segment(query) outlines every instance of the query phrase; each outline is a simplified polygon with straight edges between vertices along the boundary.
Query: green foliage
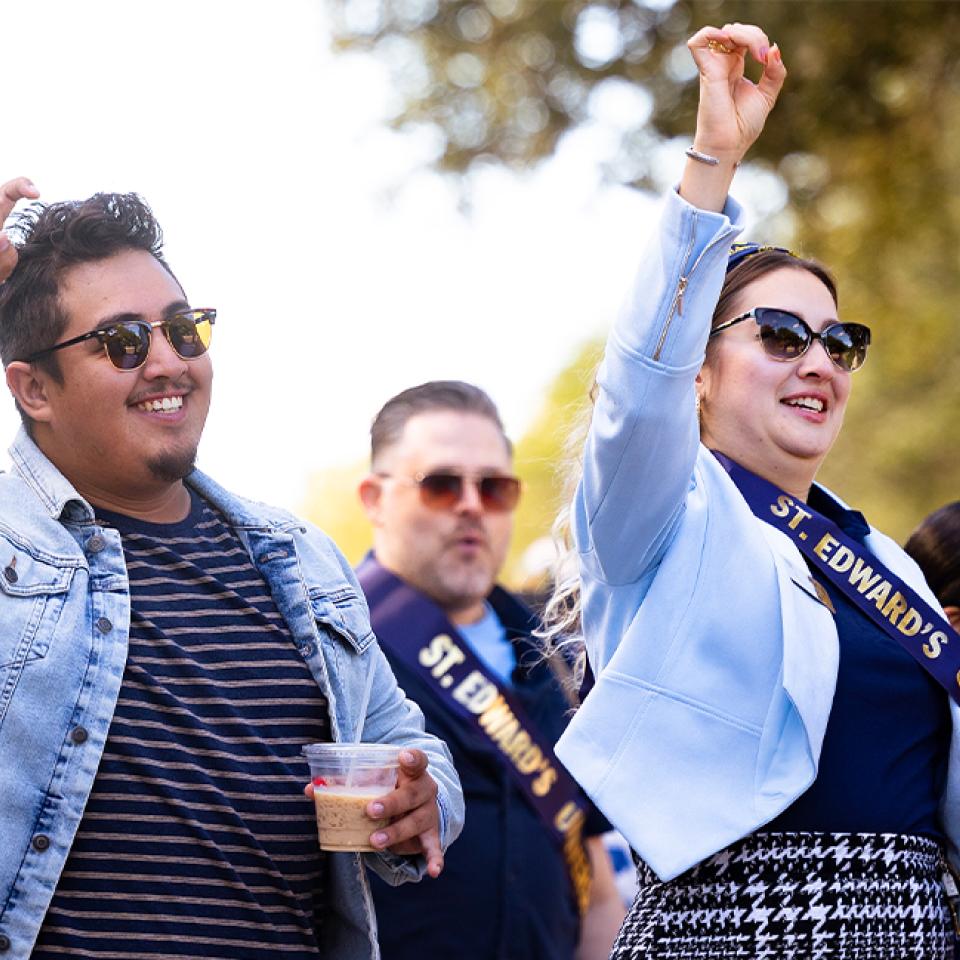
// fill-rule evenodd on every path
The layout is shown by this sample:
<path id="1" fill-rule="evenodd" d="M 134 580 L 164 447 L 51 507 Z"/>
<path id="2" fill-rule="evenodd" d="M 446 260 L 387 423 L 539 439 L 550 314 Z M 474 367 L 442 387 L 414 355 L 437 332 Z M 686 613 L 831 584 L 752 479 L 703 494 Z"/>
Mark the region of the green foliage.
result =
<path id="1" fill-rule="evenodd" d="M 822 478 L 865 511 L 870 520 L 901 540 L 924 514 L 957 495 L 956 421 L 960 406 L 960 355 L 955 314 L 960 298 L 960 68 L 955 37 L 960 36 L 960 4 L 922 0 L 903 2 L 764 0 L 665 2 L 617 0 L 330 0 L 337 22 L 337 42 L 342 49 L 371 51 L 392 65 L 398 99 L 394 125 L 430 125 L 441 135 L 437 169 L 462 173 L 478 162 L 496 162 L 520 169 L 552 154 L 562 134 L 588 119 L 591 93 L 624 80 L 643 91 L 650 106 L 622 136 L 620 157 L 608 173 L 626 182 L 648 185 L 652 147 L 667 138 L 692 135 L 697 87 L 683 43 L 704 23 L 759 22 L 779 44 L 789 73 L 786 90 L 749 160 L 776 172 L 789 188 L 795 246 L 831 265 L 840 283 L 842 316 L 865 321 L 874 329 L 874 349 L 866 367 L 858 374 L 844 432 Z M 560 487 L 545 482 L 563 430 L 563 400 L 552 396 L 520 451 L 540 479 L 528 493 L 516 541 L 519 550 L 536 525 L 544 532 Z"/>

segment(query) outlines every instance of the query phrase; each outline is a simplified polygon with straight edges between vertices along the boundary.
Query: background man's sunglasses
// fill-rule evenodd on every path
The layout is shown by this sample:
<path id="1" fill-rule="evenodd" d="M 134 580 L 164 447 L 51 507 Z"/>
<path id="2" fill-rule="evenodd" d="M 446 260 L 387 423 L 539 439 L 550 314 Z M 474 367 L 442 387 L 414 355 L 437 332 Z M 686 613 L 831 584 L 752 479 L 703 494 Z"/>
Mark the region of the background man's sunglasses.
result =
<path id="1" fill-rule="evenodd" d="M 793 361 L 803 356 L 815 341 L 819 341 L 835 365 L 845 372 L 851 372 L 860 368 L 864 362 L 871 337 L 869 328 L 863 324 L 838 322 L 832 323 L 819 332 L 815 332 L 803 319 L 787 311 L 774 308 L 757 307 L 750 311 L 716 326 L 710 333 L 710 338 L 736 324 L 748 319 L 754 319 L 759 328 L 759 338 L 764 350 L 771 358 L 782 361 Z"/>
<path id="2" fill-rule="evenodd" d="M 181 311 L 161 321 L 131 320 L 119 321 L 101 329 L 94 330 L 37 352 L 26 358 L 26 362 L 33 362 L 43 356 L 66 347 L 95 338 L 100 342 L 112 364 L 119 370 L 136 370 L 146 362 L 152 341 L 152 329 L 160 328 L 175 353 L 183 360 L 191 360 L 205 354 L 212 337 L 212 328 L 216 318 L 216 309 L 197 309 Z"/>
<path id="3" fill-rule="evenodd" d="M 439 510 L 453 509 L 463 499 L 465 482 L 476 484 L 480 501 L 484 509 L 494 512 L 505 512 L 514 509 L 519 499 L 521 486 L 518 477 L 495 475 L 474 477 L 448 472 L 434 472 L 426 474 L 418 474 L 413 477 L 398 477 L 382 472 L 379 476 L 413 483 L 418 486 L 421 502 L 429 508 Z"/>

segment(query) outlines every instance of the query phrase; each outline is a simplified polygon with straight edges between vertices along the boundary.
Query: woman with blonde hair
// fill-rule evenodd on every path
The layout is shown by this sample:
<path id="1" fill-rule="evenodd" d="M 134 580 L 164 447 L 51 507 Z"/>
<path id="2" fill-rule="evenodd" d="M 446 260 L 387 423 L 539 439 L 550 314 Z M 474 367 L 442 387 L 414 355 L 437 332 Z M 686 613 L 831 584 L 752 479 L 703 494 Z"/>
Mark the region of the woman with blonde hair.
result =
<path id="1" fill-rule="evenodd" d="M 761 131 L 786 75 L 779 50 L 756 25 L 702 28 L 688 43 L 701 75 L 697 130 L 678 189 L 668 195 L 632 295 L 611 333 L 597 380 L 597 395 L 570 521 L 581 573 L 576 607 L 595 683 L 557 746 L 558 755 L 639 856 L 640 890 L 611 956 L 647 960 L 706 958 L 946 958 L 955 937 L 941 872 L 960 835 L 960 753 L 955 652 L 960 650 L 915 565 L 896 544 L 813 481 L 838 434 L 856 371 L 866 358 L 871 333 L 864 324 L 839 320 L 835 283 L 824 267 L 780 249 L 735 243 L 742 213 L 727 193 L 738 163 Z M 756 85 L 743 75 L 747 56 L 763 65 Z"/>

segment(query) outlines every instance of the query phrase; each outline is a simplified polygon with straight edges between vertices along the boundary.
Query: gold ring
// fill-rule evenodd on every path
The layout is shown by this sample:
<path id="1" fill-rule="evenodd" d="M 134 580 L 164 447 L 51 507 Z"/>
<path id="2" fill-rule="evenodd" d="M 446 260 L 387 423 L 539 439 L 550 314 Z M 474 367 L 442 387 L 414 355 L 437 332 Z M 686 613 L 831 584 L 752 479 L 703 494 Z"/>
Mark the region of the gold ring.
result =
<path id="1" fill-rule="evenodd" d="M 728 55 L 734 53 L 734 50 L 718 40 L 711 39 L 707 41 L 707 47 L 711 50 Z"/>

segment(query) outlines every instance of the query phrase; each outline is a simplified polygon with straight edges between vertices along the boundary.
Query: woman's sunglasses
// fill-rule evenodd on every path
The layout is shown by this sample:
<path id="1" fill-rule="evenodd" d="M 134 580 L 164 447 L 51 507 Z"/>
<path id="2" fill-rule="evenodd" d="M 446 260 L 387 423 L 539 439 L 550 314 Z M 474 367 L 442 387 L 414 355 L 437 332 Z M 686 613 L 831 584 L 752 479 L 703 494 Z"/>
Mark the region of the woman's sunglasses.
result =
<path id="1" fill-rule="evenodd" d="M 196 359 L 206 352 L 212 338 L 212 328 L 216 318 L 216 309 L 194 309 L 181 311 L 161 321 L 131 320 L 119 321 L 103 328 L 94 330 L 37 352 L 26 358 L 26 362 L 33 362 L 43 356 L 66 347 L 96 338 L 103 347 L 108 358 L 118 370 L 136 370 L 146 362 L 150 350 L 153 328 L 160 328 L 175 353 L 183 360 Z"/>
<path id="2" fill-rule="evenodd" d="M 475 483 L 482 508 L 493 512 L 506 512 L 514 509 L 519 499 L 521 486 L 518 477 L 495 475 L 475 477 L 449 472 L 435 472 L 426 474 L 418 474 L 413 477 L 398 477 L 382 472 L 379 476 L 417 484 L 421 502 L 428 508 L 438 510 L 451 510 L 463 499 L 465 483 Z"/>
<path id="3" fill-rule="evenodd" d="M 865 360 L 867 348 L 871 341 L 870 329 L 861 323 L 832 322 L 819 332 L 815 332 L 803 319 L 787 311 L 769 307 L 757 307 L 750 311 L 718 325 L 710 333 L 711 338 L 734 325 L 748 319 L 754 319 L 759 328 L 759 338 L 767 356 L 780 361 L 793 361 L 803 356 L 815 341 L 819 341 L 834 364 L 844 372 L 852 372 L 860 368 Z"/>

